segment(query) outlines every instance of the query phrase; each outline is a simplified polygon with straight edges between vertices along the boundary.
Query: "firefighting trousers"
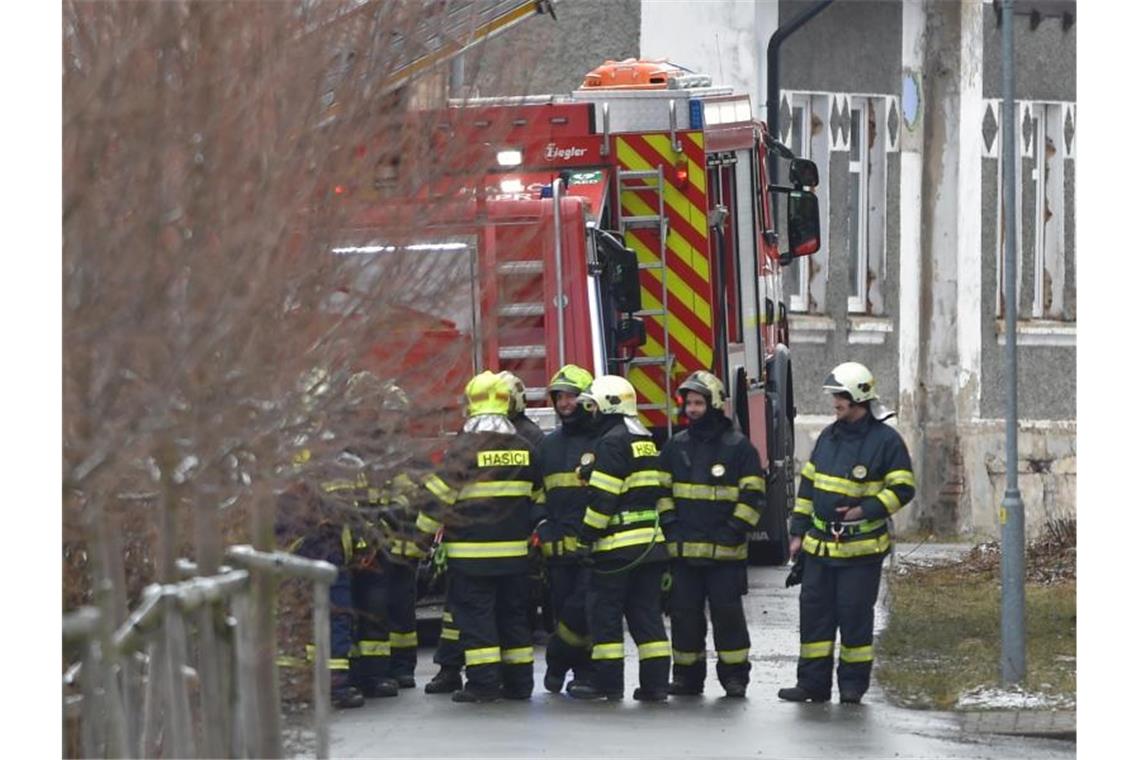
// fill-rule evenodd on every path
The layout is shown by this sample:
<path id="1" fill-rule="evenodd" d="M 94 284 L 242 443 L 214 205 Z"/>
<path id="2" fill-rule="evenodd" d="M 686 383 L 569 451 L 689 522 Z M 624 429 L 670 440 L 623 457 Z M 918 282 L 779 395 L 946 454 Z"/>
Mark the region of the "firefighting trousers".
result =
<path id="1" fill-rule="evenodd" d="M 463 650 L 468 686 L 472 691 L 496 693 L 502 689 L 513 695 L 530 695 L 533 690 L 533 670 L 534 656 L 530 627 L 527 616 L 529 577 L 524 574 L 480 576 L 451 571 L 452 575 L 449 591 L 449 603 L 460 634 L 460 645 Z"/>
<path id="2" fill-rule="evenodd" d="M 440 636 L 436 651 L 433 657 L 433 662 L 444 668 L 462 669 L 464 662 L 464 655 L 459 643 L 459 631 L 455 624 L 449 603 L 445 603 L 443 611 Z"/>
<path id="3" fill-rule="evenodd" d="M 353 678 L 357 685 L 364 687 L 378 679 L 389 677 L 391 648 L 389 621 L 389 579 L 386 566 L 357 568 L 352 571 L 352 598 L 356 616 L 356 655 L 352 662 Z"/>
<path id="4" fill-rule="evenodd" d="M 393 677 L 414 675 L 418 644 L 415 603 L 416 591 L 416 578 L 414 566 L 398 562 L 392 562 L 385 565 L 388 589 L 387 609 L 390 626 L 391 658 L 390 672 Z"/>
<path id="5" fill-rule="evenodd" d="M 576 678 L 586 678 L 591 668 L 589 631 L 587 623 L 586 600 L 591 571 L 578 563 L 566 564 L 552 564 L 548 566 L 552 605 L 557 621 L 555 632 L 547 644 L 546 653 L 547 672 L 563 677 L 572 668 Z"/>
<path id="6" fill-rule="evenodd" d="M 743 609 L 742 597 L 747 588 L 747 570 L 744 562 L 722 562 L 699 564 L 679 561 L 672 564 L 672 582 L 670 606 L 674 681 L 693 686 L 703 686 L 706 676 L 706 602 L 718 658 L 716 669 L 721 684 L 747 683 L 751 665 L 748 659 L 750 640 Z"/>
<path id="7" fill-rule="evenodd" d="M 594 668 L 593 685 L 607 694 L 621 694 L 624 689 L 624 642 L 622 620 L 624 615 L 631 635 L 638 648 L 640 686 L 644 689 L 658 691 L 667 689 L 670 660 L 670 649 L 661 612 L 661 580 L 667 566 L 663 561 L 638 565 L 627 571 L 608 575 L 591 571 L 587 594 L 588 627 L 593 639 L 591 657 Z"/>
<path id="8" fill-rule="evenodd" d="M 881 572 L 881 562 L 863 562 L 846 565 L 830 564 L 809 555 L 805 559 L 799 603 L 800 619 L 800 650 L 797 672 L 797 685 L 810 692 L 830 694 L 837 627 L 841 638 L 837 676 L 840 692 L 861 695 L 868 689 L 872 669 L 873 649 L 874 606 L 878 594 Z"/>

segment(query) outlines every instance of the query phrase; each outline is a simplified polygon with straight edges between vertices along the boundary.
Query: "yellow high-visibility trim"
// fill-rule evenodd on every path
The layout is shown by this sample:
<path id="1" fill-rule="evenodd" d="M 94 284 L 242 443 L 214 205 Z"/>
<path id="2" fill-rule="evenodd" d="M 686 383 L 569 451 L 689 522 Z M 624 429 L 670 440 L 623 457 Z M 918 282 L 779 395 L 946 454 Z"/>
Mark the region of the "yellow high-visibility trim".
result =
<path id="1" fill-rule="evenodd" d="M 594 469 L 591 475 L 589 485 L 614 495 L 620 495 L 622 492 L 623 481 L 616 477 Z"/>
<path id="2" fill-rule="evenodd" d="M 870 533 L 883 527 L 886 523 L 886 519 L 879 519 L 875 520 L 863 520 L 847 527 L 854 533 Z M 830 525 L 813 513 L 812 518 L 813 525 L 819 530 L 826 533 L 830 531 Z"/>
<path id="3" fill-rule="evenodd" d="M 629 524 L 637 522 L 652 521 L 656 520 L 657 516 L 656 510 L 642 510 L 638 511 L 625 511 L 615 514 L 610 518 L 609 525 L 615 525 Z"/>
<path id="4" fill-rule="evenodd" d="M 454 620 L 451 612 L 445 609 L 442 614 L 442 622 L 446 623 L 450 623 L 454 622 Z"/>
<path id="5" fill-rule="evenodd" d="M 746 476 L 741 478 L 738 485 L 741 490 L 755 490 L 763 492 L 766 492 L 766 483 L 763 478 L 756 476 Z"/>
<path id="6" fill-rule="evenodd" d="M 897 495 L 891 490 L 887 488 L 876 494 L 876 498 L 882 502 L 887 509 L 888 513 L 892 515 L 899 510 L 902 506 L 901 502 Z"/>
<path id="7" fill-rule="evenodd" d="M 531 497 L 532 501 L 536 504 L 545 504 L 546 500 L 545 495 L 545 491 L 540 487 L 531 492 Z"/>
<path id="8" fill-rule="evenodd" d="M 638 656 L 639 660 L 644 660 L 663 657 L 670 657 L 671 649 L 669 642 L 663 640 L 659 641 L 648 642 L 638 645 Z"/>
<path id="9" fill-rule="evenodd" d="M 532 646 L 524 646 L 526 647 L 511 648 L 502 650 L 502 664 L 507 665 L 530 664 L 534 662 L 534 650 Z"/>
<path id="10" fill-rule="evenodd" d="M 350 669 L 350 664 L 348 658 L 330 658 L 329 663 L 329 670 L 342 670 L 346 671 Z"/>
<path id="11" fill-rule="evenodd" d="M 801 473 L 801 477 L 809 480 L 813 480 L 816 473 L 816 469 L 814 463 L 809 460 L 802 469 Z"/>
<path id="12" fill-rule="evenodd" d="M 302 658 L 286 655 L 280 655 L 275 658 L 275 663 L 278 667 L 295 668 L 304 668 L 309 666 L 309 662 Z"/>
<path id="13" fill-rule="evenodd" d="M 674 664 L 683 666 L 692 665 L 702 660 L 707 656 L 705 650 L 697 651 L 684 651 L 672 649 L 672 657 Z"/>
<path id="14" fill-rule="evenodd" d="M 450 506 L 454 504 L 459 494 L 444 481 L 436 475 L 432 474 L 425 479 L 424 484 L 425 488 L 442 502 Z"/>
<path id="15" fill-rule="evenodd" d="M 873 659 L 873 645 L 860 646 L 856 647 L 841 646 L 839 659 L 844 662 L 853 663 L 871 662 Z"/>
<path id="16" fill-rule="evenodd" d="M 884 478 L 884 482 L 887 486 L 898 485 L 907 485 L 915 487 L 916 483 L 913 472 L 909 470 L 894 470 L 887 473 Z"/>
<path id="17" fill-rule="evenodd" d="M 627 547 L 665 541 L 663 535 L 659 527 L 644 527 L 618 532 L 600 539 L 592 545 L 594 553 L 609 551 Z"/>
<path id="18" fill-rule="evenodd" d="M 718 657 L 720 662 L 727 665 L 738 664 L 744 663 L 748 661 L 749 648 L 734 650 L 718 650 Z"/>
<path id="19" fill-rule="evenodd" d="M 669 497 L 662 497 L 657 500 L 656 506 L 658 513 L 663 513 L 675 510 L 675 504 L 673 499 Z"/>
<path id="20" fill-rule="evenodd" d="M 625 493 L 635 488 L 646 487 L 661 487 L 660 471 L 652 470 L 644 470 L 632 474 L 623 481 L 622 488 L 622 493 Z"/>
<path id="21" fill-rule="evenodd" d="M 444 546 L 448 559 L 487 559 L 525 557 L 529 553 L 526 539 L 514 541 L 461 542 L 444 542 Z"/>
<path id="22" fill-rule="evenodd" d="M 737 517 L 752 526 L 757 526 L 761 515 L 759 511 L 747 504 L 738 502 L 734 509 L 733 516 Z"/>
<path id="23" fill-rule="evenodd" d="M 458 641 L 460 633 L 458 629 L 444 626 L 441 630 L 440 638 L 445 640 L 454 641 Z"/>
<path id="24" fill-rule="evenodd" d="M 842 542 L 821 540 L 810 534 L 804 536 L 803 549 L 810 554 L 817 556 L 824 556 L 836 558 L 847 558 L 880 554 L 887 552 L 891 544 L 890 533 L 884 533 L 874 538 Z"/>
<path id="25" fill-rule="evenodd" d="M 661 486 L 668 488 L 672 487 L 673 480 L 671 472 L 660 470 L 658 472 Z"/>
<path id="26" fill-rule="evenodd" d="M 702 559 L 709 559 L 730 561 L 747 559 L 747 542 L 734 546 L 715 544 L 708 542 L 682 542 L 679 551 L 676 545 L 669 545 L 670 555 L 676 557 Z"/>
<path id="27" fill-rule="evenodd" d="M 359 652 L 360 656 L 388 656 L 391 652 L 391 645 L 390 641 L 378 640 L 360 640 L 358 643 Z"/>
<path id="28" fill-rule="evenodd" d="M 739 497 L 739 488 L 732 486 L 718 486 L 699 484 L 675 482 L 673 486 L 673 497 L 694 500 L 727 501 L 736 501 Z"/>
<path id="29" fill-rule="evenodd" d="M 418 636 L 415 630 L 410 632 L 391 632 L 390 635 L 391 646 L 394 648 L 413 648 L 418 646 Z"/>
<path id="30" fill-rule="evenodd" d="M 571 629 L 564 623 L 560 621 L 557 626 L 556 635 L 566 643 L 574 647 L 583 648 L 589 645 L 589 639 L 585 636 L 577 633 Z"/>
<path id="31" fill-rule="evenodd" d="M 485 481 L 471 484 L 463 487 L 458 496 L 457 501 L 482 499 L 500 497 L 531 497 L 533 485 L 530 481 Z"/>
<path id="32" fill-rule="evenodd" d="M 834 646 L 834 641 L 830 640 L 826 641 L 822 641 L 801 643 L 799 655 L 801 659 L 812 659 L 827 658 L 833 656 Z"/>
<path id="33" fill-rule="evenodd" d="M 855 497 L 873 496 L 883 489 L 883 481 L 876 481 L 860 482 L 816 472 L 813 482 L 815 489 Z"/>
<path id="34" fill-rule="evenodd" d="M 597 511 L 591 507 L 587 507 L 584 513 L 583 521 L 586 525 L 599 530 L 603 529 L 609 524 L 610 516 Z"/>
<path id="35" fill-rule="evenodd" d="M 425 555 L 414 542 L 410 540 L 398 540 L 394 540 L 390 548 L 390 552 L 394 555 L 412 558 L 421 558 Z"/>
<path id="36" fill-rule="evenodd" d="M 813 505 L 812 500 L 800 497 L 797 497 L 795 501 L 794 512 L 795 514 L 809 515 L 809 516 L 813 514 Z"/>
<path id="37" fill-rule="evenodd" d="M 442 523 L 423 512 L 420 512 L 416 521 L 416 528 L 422 532 L 434 534 L 442 527 Z"/>
<path id="38" fill-rule="evenodd" d="M 526 450 L 497 450 L 495 451 L 482 451 L 477 454 L 477 467 L 521 466 L 530 465 L 530 452 Z"/>
<path id="39" fill-rule="evenodd" d="M 499 647 L 486 647 L 488 648 L 468 649 L 464 652 L 466 666 L 472 666 L 501 663 L 501 651 Z"/>
<path id="40" fill-rule="evenodd" d="M 545 476 L 544 481 L 544 486 L 546 490 L 551 490 L 556 488 L 573 487 L 580 487 L 583 485 L 576 472 L 563 472 Z"/>
<path id="41" fill-rule="evenodd" d="M 623 659 L 624 655 L 624 645 L 621 641 L 614 643 L 598 643 L 593 645 L 591 655 L 591 660 L 606 660 Z"/>

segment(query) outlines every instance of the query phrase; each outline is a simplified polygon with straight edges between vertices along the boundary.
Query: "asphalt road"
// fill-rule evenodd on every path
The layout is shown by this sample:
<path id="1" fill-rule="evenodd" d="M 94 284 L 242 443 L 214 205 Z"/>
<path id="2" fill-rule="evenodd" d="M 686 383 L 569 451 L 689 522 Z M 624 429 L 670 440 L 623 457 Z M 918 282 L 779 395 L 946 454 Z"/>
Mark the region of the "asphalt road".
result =
<path id="1" fill-rule="evenodd" d="M 668 703 L 642 704 L 630 699 L 637 677 L 636 647 L 626 640 L 626 699 L 623 703 L 582 702 L 543 691 L 544 652 L 536 651 L 536 692 L 531 701 L 470 705 L 452 703 L 447 695 L 426 696 L 421 688 L 435 671 L 430 649 L 421 649 L 415 690 L 405 690 L 396 698 L 371 700 L 362 708 L 334 713 L 331 750 L 334 757 L 507 758 L 836 758 L 847 760 L 894 758 L 1075 758 L 1075 743 L 1048 739 L 964 732 L 962 717 L 949 713 L 913 711 L 889 705 L 874 682 L 862 705 L 820 704 L 789 704 L 775 698 L 778 687 L 794 684 L 797 646 L 796 590 L 783 588 L 784 568 L 750 568 L 750 592 L 745 598 L 752 639 L 750 688 L 747 700 L 724 699 L 711 661 L 704 697 L 672 697 Z"/>

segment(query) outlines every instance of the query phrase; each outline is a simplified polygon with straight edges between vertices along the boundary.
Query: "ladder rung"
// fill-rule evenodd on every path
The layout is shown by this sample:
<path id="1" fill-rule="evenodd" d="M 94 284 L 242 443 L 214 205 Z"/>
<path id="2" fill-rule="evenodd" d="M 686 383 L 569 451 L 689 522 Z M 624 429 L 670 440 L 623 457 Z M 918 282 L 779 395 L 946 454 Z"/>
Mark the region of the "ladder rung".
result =
<path id="1" fill-rule="evenodd" d="M 665 268 L 661 262 L 656 262 L 654 263 L 639 263 L 638 269 L 643 270 L 652 270 L 656 269 L 659 270 Z"/>
<path id="2" fill-rule="evenodd" d="M 673 362 L 672 361 L 672 357 L 661 356 L 659 357 L 636 357 L 628 361 L 629 366 L 661 365 Z"/>
<path id="3" fill-rule="evenodd" d="M 500 304 L 499 311 L 500 316 L 511 317 L 542 316 L 545 312 L 544 304 L 540 302 L 522 302 L 518 303 L 514 303 Z"/>
<path id="4" fill-rule="evenodd" d="M 667 408 L 665 404 L 638 404 L 637 407 L 638 410 L 656 410 L 665 411 Z"/>
<path id="5" fill-rule="evenodd" d="M 500 347 L 499 352 L 499 358 L 512 359 L 542 358 L 546 356 L 546 350 L 544 345 L 540 344 L 526 345 Z"/>
<path id="6" fill-rule="evenodd" d="M 539 401 L 546 400 L 548 397 L 547 389 L 544 387 L 526 387 L 524 393 L 525 398 L 529 401 Z"/>
<path id="7" fill-rule="evenodd" d="M 498 272 L 505 275 L 526 274 L 534 274 L 541 273 L 544 268 L 544 262 L 540 260 L 535 260 L 531 261 L 520 261 L 500 263 L 498 266 Z"/>
<path id="8" fill-rule="evenodd" d="M 658 179 L 658 170 L 654 169 L 655 170 L 639 170 L 629 171 L 619 170 L 618 175 L 619 180 L 630 179 Z"/>
<path id="9" fill-rule="evenodd" d="M 645 310 L 634 312 L 635 316 L 650 316 L 661 317 L 665 316 L 667 312 L 663 309 L 659 310 Z"/>
<path id="10" fill-rule="evenodd" d="M 630 216 L 620 217 L 620 222 L 625 225 L 650 224 L 658 225 L 661 221 L 661 217 L 657 215 L 648 215 L 644 216 Z"/>

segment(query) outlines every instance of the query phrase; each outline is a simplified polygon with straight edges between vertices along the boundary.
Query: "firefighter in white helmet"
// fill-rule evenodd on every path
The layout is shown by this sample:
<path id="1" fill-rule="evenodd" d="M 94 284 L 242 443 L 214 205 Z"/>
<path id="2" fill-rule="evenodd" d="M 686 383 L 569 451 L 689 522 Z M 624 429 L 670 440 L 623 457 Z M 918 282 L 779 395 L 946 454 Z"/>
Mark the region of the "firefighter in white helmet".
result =
<path id="1" fill-rule="evenodd" d="M 589 560 L 594 565 L 588 583 L 588 614 L 592 643 L 591 658 L 594 670 L 587 683 L 577 679 L 566 688 L 574 698 L 619 700 L 623 697 L 624 675 L 623 615 L 638 649 L 640 685 L 633 693 L 634 700 L 647 701 L 667 700 L 670 649 L 661 613 L 661 584 L 668 558 L 656 510 L 657 500 L 666 495 L 658 465 L 658 451 L 648 430 L 638 421 L 635 389 L 624 377 L 608 375 L 597 378 L 578 399 L 595 423 L 592 458 L 579 471 L 588 486 L 588 500 L 578 533 L 580 539 L 590 545 Z"/>
<path id="2" fill-rule="evenodd" d="M 841 703 L 858 703 L 869 686 L 873 656 L 872 646 L 874 606 L 879 586 L 882 561 L 892 547 L 888 519 L 912 499 L 916 488 L 907 446 L 896 430 L 883 422 L 893 414 L 879 400 L 872 374 L 863 364 L 848 362 L 836 366 L 824 381 L 823 390 L 831 395 L 836 421 L 822 431 L 803 470 L 789 530 L 791 555 L 804 554 L 800 598 L 800 647 L 796 686 L 779 690 L 778 698 L 797 702 L 830 700 L 837 628 L 840 635 L 837 678 Z"/>
<path id="3" fill-rule="evenodd" d="M 707 665 L 705 646 L 707 631 L 705 609 L 707 604 L 718 657 L 715 671 L 728 697 L 745 697 L 750 669 L 749 654 L 750 640 L 741 599 L 747 588 L 747 533 L 758 525 L 765 498 L 765 479 L 757 450 L 724 413 L 727 397 L 723 383 L 712 373 L 701 370 L 693 373 L 678 387 L 688 425 L 665 444 L 661 453 L 661 469 L 671 477 L 671 496 L 658 505 L 670 552 L 674 556 L 670 605 L 672 626 L 673 694 L 696 695 L 703 692 Z"/>

